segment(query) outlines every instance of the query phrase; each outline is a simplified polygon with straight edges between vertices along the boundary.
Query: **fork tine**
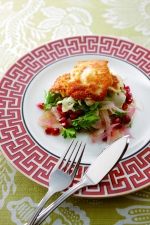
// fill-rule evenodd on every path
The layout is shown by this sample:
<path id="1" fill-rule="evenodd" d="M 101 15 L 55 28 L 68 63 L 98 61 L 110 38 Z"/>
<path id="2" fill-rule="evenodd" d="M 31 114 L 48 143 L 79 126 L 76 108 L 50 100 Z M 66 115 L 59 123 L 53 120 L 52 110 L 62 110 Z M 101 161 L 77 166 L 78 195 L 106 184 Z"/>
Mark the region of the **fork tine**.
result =
<path id="1" fill-rule="evenodd" d="M 81 160 L 82 158 L 82 156 L 84 152 L 86 145 L 85 143 L 84 146 L 80 154 L 80 158 L 79 156 L 78 160 L 75 165 L 73 171 L 71 175 L 72 180 L 76 174 L 77 171 Z"/>
<path id="2" fill-rule="evenodd" d="M 74 141 L 74 139 L 73 139 L 70 144 L 68 148 L 66 148 L 68 149 L 64 151 L 61 157 L 58 161 L 56 165 L 54 166 L 53 171 L 59 168 L 59 167 L 63 161 L 65 157 L 70 149 Z"/>
<path id="3" fill-rule="evenodd" d="M 61 170 L 62 169 L 64 169 L 69 161 L 74 151 L 75 150 L 78 143 L 78 139 L 74 146 L 72 151 L 70 151 L 70 153 L 66 159 L 66 160 L 62 166 Z"/>
<path id="4" fill-rule="evenodd" d="M 72 167 L 72 165 L 74 162 L 80 149 L 82 142 L 81 142 L 77 150 L 76 151 L 76 152 L 70 163 L 70 164 L 66 170 L 66 172 L 69 172 L 71 167 Z M 73 155 L 74 149 L 75 151 L 76 146 L 75 146 L 72 152 Z"/>

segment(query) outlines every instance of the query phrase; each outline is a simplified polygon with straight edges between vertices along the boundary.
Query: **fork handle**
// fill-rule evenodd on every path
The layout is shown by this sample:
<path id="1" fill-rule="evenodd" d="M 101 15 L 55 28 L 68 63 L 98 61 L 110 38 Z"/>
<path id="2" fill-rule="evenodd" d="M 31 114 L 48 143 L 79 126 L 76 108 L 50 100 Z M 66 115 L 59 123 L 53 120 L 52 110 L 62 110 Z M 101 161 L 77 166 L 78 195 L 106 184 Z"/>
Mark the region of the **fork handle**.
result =
<path id="1" fill-rule="evenodd" d="M 29 221 L 29 222 L 24 225 L 33 225 L 36 220 L 36 219 L 42 210 L 44 206 L 52 195 L 56 192 L 55 190 L 51 189 L 49 189 L 43 198 L 39 203 L 37 207 Z"/>
<path id="2" fill-rule="evenodd" d="M 52 212 L 67 198 L 78 190 L 82 188 L 83 187 L 87 186 L 94 185 L 92 181 L 85 175 L 84 175 L 81 181 L 72 187 L 58 198 L 56 201 L 51 204 L 45 209 L 41 212 L 37 218 L 36 223 L 35 221 L 34 225 L 39 225 L 46 219 L 48 215 Z"/>

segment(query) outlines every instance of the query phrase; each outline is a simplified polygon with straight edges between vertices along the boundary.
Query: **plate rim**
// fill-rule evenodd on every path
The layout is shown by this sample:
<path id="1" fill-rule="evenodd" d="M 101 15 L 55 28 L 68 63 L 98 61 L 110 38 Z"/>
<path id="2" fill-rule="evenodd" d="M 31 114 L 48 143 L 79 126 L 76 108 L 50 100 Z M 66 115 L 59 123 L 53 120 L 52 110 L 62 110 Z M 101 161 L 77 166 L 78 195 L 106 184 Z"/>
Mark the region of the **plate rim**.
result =
<path id="1" fill-rule="evenodd" d="M 20 62 L 25 56 L 29 56 L 28 55 L 50 43 L 54 43 L 58 41 L 63 41 L 67 39 L 81 38 L 92 37 L 97 37 L 98 39 L 103 38 L 111 38 L 118 41 L 130 43 L 134 46 L 138 46 L 143 49 L 147 51 L 148 49 L 129 41 L 124 39 L 122 39 L 115 37 L 103 35 L 77 35 L 79 36 L 74 36 L 68 37 L 61 39 L 56 39 L 45 43 L 39 46 L 38 46 L 22 56 L 15 62 L 13 64 L 6 72 L 2 78 L 1 80 L 1 84 L 2 82 L 6 76 L 9 70 L 10 71 L 13 67 L 13 66 Z M 149 186 L 149 184 L 145 184 L 144 186 L 141 186 L 138 188 L 133 189 L 127 192 L 113 194 L 103 195 L 99 195 L 97 196 L 77 194 L 74 196 L 83 197 L 89 197 L 93 198 L 104 197 L 121 196 L 126 194 L 135 192 L 136 191 L 145 187 Z M 14 164 L 12 160 L 10 160 L 10 159 L 1 146 L 1 149 L 4 155 L 7 159 L 14 167 L 28 178 L 41 185 L 47 187 L 47 185 L 43 184 L 41 184 L 38 180 L 32 179 L 34 178 L 27 175 L 27 174 Z M 138 152 L 140 152 L 150 143 L 150 139 L 149 141 L 145 147 L 141 148 Z M 150 80 L 150 78 L 146 73 L 142 71 L 146 77 Z M 116 57 L 116 58 L 125 62 L 126 61 L 119 58 Z M 50 64 L 42 68 L 43 69 L 47 68 L 45 67 L 52 65 Z M 21 103 L 20 112 L 22 109 L 22 100 Z M 103 56 L 111 57 L 111 56 L 106 54 L 106 55 Z M 137 67 L 131 63 L 129 63 L 133 66 Z M 84 166 L 88 166 L 90 164 L 88 164 Z M 35 74 L 34 76 L 33 74 L 33 80 L 34 78 Z M 97 54 L 98 56 L 98 53 L 94 53 Z M 141 70 L 140 68 L 137 69 Z M 40 73 L 40 72 L 41 71 L 37 72 Z M 55 156 L 55 157 L 59 158 L 56 156 Z M 75 55 L 76 56 L 79 54 Z M 70 56 L 69 54 L 68 57 Z M 63 57 L 62 60 L 64 59 Z M 67 47 L 66 45 L 65 47 Z M 24 91 L 23 93 L 25 93 Z M 132 154 L 134 155 L 136 154 Z M 131 156 L 128 157 L 131 157 L 132 155 Z M 26 91 L 26 88 L 25 89 Z"/>

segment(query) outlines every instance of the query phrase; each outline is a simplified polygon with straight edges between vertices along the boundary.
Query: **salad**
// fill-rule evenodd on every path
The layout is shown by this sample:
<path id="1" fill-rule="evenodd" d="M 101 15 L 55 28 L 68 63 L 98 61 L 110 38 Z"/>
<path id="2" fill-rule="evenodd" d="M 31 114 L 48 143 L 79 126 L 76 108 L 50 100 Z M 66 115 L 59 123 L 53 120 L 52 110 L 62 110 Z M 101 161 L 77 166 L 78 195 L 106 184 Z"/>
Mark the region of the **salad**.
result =
<path id="1" fill-rule="evenodd" d="M 45 101 L 37 104 L 38 108 L 42 109 L 42 114 L 39 119 L 38 124 L 43 127 L 44 130 L 47 135 L 61 135 L 65 138 L 75 138 L 77 134 L 83 132 L 89 134 L 92 142 L 103 141 L 110 143 L 122 136 L 128 134 L 131 138 L 130 129 L 136 109 L 132 94 L 129 86 L 126 86 L 120 76 L 112 74 L 108 67 L 108 61 L 102 60 L 90 60 L 88 61 L 80 61 L 74 67 L 71 73 L 65 74 L 57 78 L 57 79 L 51 88 L 46 92 L 45 90 Z"/>

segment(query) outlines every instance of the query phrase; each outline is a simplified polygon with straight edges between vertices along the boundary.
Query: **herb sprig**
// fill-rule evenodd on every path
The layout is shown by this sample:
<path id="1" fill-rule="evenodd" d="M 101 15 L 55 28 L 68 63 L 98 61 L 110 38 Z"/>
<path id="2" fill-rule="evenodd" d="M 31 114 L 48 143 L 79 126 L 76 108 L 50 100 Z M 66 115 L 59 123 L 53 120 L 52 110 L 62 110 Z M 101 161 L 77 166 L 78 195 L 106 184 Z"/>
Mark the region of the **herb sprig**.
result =
<path id="1" fill-rule="evenodd" d="M 50 91 L 46 92 L 45 90 L 45 98 L 44 109 L 47 110 L 51 109 L 53 105 L 54 106 L 57 106 L 57 102 L 62 99 L 60 95 L 58 94 L 51 93 Z"/>
<path id="2" fill-rule="evenodd" d="M 80 105 L 76 103 L 74 107 L 76 109 L 74 110 L 82 109 L 84 113 L 85 114 L 81 116 L 76 119 L 72 120 L 72 122 L 71 127 L 67 128 L 63 128 L 62 132 L 62 136 L 65 138 L 69 137 L 74 138 L 76 137 L 76 132 L 82 130 L 80 129 L 89 130 L 93 124 L 100 119 L 99 116 L 93 114 L 101 107 L 101 102 L 97 102 L 91 106 L 88 106 L 84 104 Z"/>

